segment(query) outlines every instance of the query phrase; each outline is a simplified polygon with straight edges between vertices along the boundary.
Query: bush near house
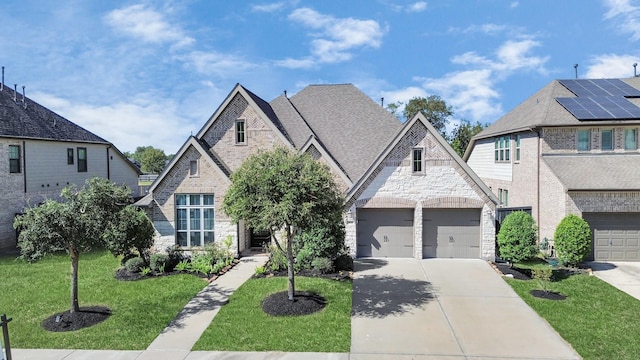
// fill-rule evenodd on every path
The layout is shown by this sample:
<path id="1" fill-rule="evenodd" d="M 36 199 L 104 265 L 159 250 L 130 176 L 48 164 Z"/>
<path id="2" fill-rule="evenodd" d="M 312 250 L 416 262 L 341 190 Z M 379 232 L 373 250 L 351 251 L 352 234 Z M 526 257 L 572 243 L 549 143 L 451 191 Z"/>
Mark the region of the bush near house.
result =
<path id="1" fill-rule="evenodd" d="M 535 221 L 531 215 L 523 211 L 517 211 L 508 215 L 504 220 L 501 226 L 498 236 L 498 242 L 500 257 L 511 263 L 516 263 L 533 258 L 537 253 L 537 233 Z"/>
<path id="2" fill-rule="evenodd" d="M 591 231 L 587 222 L 583 219 L 571 213 L 563 219 L 557 227 L 554 235 L 555 239 L 555 247 L 559 260 L 566 265 L 575 266 L 584 261 L 591 251 Z"/>

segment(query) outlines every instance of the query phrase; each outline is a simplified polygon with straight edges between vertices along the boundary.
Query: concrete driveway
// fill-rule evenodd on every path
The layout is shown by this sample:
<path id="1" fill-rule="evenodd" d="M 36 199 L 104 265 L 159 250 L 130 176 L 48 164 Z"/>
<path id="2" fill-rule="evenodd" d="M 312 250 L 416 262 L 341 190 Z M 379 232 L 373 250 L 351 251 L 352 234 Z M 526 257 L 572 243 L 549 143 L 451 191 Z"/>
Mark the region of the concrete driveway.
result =
<path id="1" fill-rule="evenodd" d="M 355 265 L 353 300 L 351 359 L 432 359 L 444 357 L 451 359 L 481 358 L 486 359 L 580 359 L 578 354 L 541 318 L 518 297 L 515 293 L 485 261 L 456 259 L 358 259 Z"/>
<path id="2" fill-rule="evenodd" d="M 592 269 L 595 276 L 634 297 L 640 300 L 640 262 L 590 262 L 589 265 Z"/>

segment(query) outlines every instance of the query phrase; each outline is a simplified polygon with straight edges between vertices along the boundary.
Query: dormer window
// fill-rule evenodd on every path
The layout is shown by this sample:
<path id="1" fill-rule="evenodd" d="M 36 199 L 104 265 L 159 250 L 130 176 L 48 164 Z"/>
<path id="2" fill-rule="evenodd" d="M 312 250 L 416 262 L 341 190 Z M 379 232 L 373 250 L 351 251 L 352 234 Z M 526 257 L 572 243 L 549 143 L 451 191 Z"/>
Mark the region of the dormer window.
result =
<path id="1" fill-rule="evenodd" d="M 423 149 L 419 148 L 414 148 L 412 152 L 412 172 L 415 173 L 422 173 L 423 171 Z"/>
<path id="2" fill-rule="evenodd" d="M 237 119 L 235 123 L 235 143 L 238 144 L 246 144 L 246 121 L 243 119 Z"/>

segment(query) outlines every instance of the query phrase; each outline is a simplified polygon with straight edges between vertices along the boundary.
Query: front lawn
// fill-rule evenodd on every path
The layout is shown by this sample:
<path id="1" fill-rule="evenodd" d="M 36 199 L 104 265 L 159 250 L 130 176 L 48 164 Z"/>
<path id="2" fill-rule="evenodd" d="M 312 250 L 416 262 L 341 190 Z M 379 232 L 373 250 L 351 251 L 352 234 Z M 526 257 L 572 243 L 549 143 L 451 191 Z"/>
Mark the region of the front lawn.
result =
<path id="1" fill-rule="evenodd" d="M 70 309 L 70 260 L 66 254 L 53 255 L 33 264 L 7 256 L 0 257 L 0 273 L 2 277 L 0 293 L 0 312 L 14 319 L 9 324 L 10 341 L 13 348 L 101 349 L 123 349 L 134 350 L 145 349 L 169 323 L 195 294 L 207 285 L 205 281 L 192 275 L 179 275 L 156 277 L 138 281 L 121 282 L 114 278 L 114 272 L 119 266 L 119 260 L 104 250 L 80 255 L 79 272 L 79 298 L 80 308 L 94 304 L 111 308 L 112 314 L 106 321 L 92 327 L 70 332 L 50 332 L 43 329 L 41 324 L 48 316 Z"/>
<path id="2" fill-rule="evenodd" d="M 549 290 L 558 292 L 567 296 L 567 300 L 559 301 L 540 299 L 532 296 L 529 292 L 534 289 L 539 289 L 539 283 L 533 279 L 528 281 L 509 279 L 505 279 L 525 302 L 530 306 L 554 328 L 585 359 L 636 359 L 640 353 L 640 342 L 637 337 L 640 332 L 640 301 L 602 281 L 594 276 L 582 275 L 573 275 L 556 282 L 549 283 Z"/>
<path id="3" fill-rule="evenodd" d="M 325 352 L 349 352 L 351 337 L 350 321 L 352 282 L 342 281 L 305 277 L 296 277 L 296 291 L 309 291 L 322 295 L 327 301 L 327 306 L 319 312 L 304 316 L 275 317 L 264 313 L 261 307 L 262 300 L 270 294 L 287 290 L 287 277 L 270 277 L 272 278 L 250 279 L 231 295 L 228 304 L 222 307 L 208 328 L 196 344 L 192 350 L 249 351 Z"/>

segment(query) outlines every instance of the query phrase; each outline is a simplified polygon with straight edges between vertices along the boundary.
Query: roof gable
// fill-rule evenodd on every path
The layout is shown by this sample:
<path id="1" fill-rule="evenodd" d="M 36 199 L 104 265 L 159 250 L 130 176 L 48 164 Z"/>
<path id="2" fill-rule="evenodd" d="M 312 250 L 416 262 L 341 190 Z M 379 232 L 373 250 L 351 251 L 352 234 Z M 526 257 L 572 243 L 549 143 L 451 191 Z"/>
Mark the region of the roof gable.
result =
<path id="1" fill-rule="evenodd" d="M 475 173 L 460 157 L 425 117 L 422 113 L 417 113 L 410 121 L 406 122 L 401 130 L 382 152 L 378 156 L 366 172 L 357 182 L 347 194 L 347 202 L 355 201 L 354 200 L 367 184 L 367 180 L 375 174 L 376 170 L 388 156 L 401 142 L 406 136 L 412 136 L 411 129 L 418 123 L 424 126 L 433 137 L 436 143 L 433 147 L 438 147 L 437 152 L 446 157 L 457 164 L 462 170 L 484 195 L 487 198 L 495 204 L 498 204 L 498 199 L 481 179 Z"/>
<path id="2" fill-rule="evenodd" d="M 345 173 L 344 171 L 331 155 L 331 154 L 327 152 L 323 145 L 313 136 L 300 148 L 300 152 L 309 152 L 313 149 L 318 152 L 318 156 L 325 160 L 334 173 L 337 174 L 347 187 L 348 189 L 354 184 Z"/>
<path id="3" fill-rule="evenodd" d="M 176 165 L 181 159 L 189 148 L 193 147 L 197 151 L 198 151 L 205 160 L 208 161 L 213 168 L 220 173 L 221 177 L 230 182 L 230 174 L 221 161 L 215 157 L 215 155 L 208 151 L 198 139 L 191 135 L 175 155 L 170 162 L 149 188 L 149 194 L 153 193 L 154 189 L 160 184 L 167 175 Z"/>
<path id="4" fill-rule="evenodd" d="M 223 102 L 212 115 L 196 135 L 197 139 L 201 139 L 213 125 L 237 95 L 242 96 L 247 102 L 258 114 L 280 139 L 285 144 L 291 144 L 291 142 L 287 135 L 285 130 L 272 108 L 270 104 L 260 98 L 256 95 L 249 91 L 239 84 L 237 84 L 228 95 Z"/>

